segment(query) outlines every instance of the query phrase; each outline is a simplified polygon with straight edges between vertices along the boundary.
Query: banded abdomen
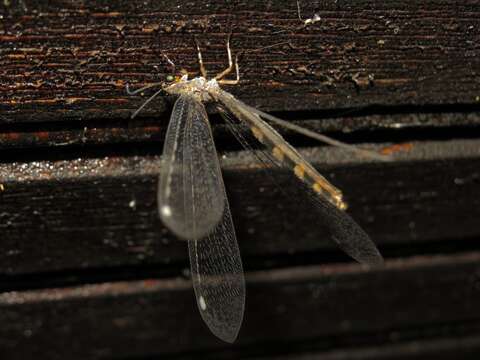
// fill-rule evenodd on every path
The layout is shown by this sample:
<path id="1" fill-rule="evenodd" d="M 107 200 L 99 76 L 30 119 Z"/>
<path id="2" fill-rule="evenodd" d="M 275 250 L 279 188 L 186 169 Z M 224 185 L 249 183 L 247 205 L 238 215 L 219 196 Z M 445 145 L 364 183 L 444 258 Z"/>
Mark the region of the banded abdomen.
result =
<path id="1" fill-rule="evenodd" d="M 334 186 L 326 179 L 289 144 L 284 139 L 279 133 L 257 115 L 248 109 L 243 103 L 224 91 L 212 95 L 224 105 L 225 105 L 232 114 L 240 120 L 247 123 L 252 132 L 253 136 L 267 148 L 278 162 L 284 166 L 291 168 L 297 178 L 303 182 L 317 194 L 321 196 L 341 210 L 345 210 L 348 206 L 343 200 L 342 192 Z"/>

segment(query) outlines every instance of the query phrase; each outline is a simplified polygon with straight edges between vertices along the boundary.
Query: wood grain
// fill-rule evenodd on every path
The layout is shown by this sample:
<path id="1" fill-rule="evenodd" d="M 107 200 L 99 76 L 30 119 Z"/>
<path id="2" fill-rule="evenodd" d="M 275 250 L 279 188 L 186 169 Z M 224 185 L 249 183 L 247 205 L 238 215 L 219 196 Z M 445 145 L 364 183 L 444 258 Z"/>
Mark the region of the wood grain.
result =
<path id="1" fill-rule="evenodd" d="M 368 1 L 304 2 L 303 14 L 310 15 L 318 8 L 323 21 L 304 28 L 298 18 L 295 1 L 210 1 L 206 7 L 204 1 L 175 2 L 171 1 L 47 1 L 7 1 L 0 9 L 2 18 L 0 33 L 0 123 L 114 119 L 126 119 L 143 100 L 126 96 L 124 88 L 127 82 L 137 86 L 163 80 L 171 70 L 161 54 L 166 54 L 180 67 L 196 72 L 197 66 L 193 40 L 195 34 L 204 45 L 207 65 L 213 74 L 225 66 L 225 43 L 228 32 L 233 31 L 232 48 L 246 53 L 241 62 L 242 86 L 232 87 L 231 91 L 249 104 L 267 110 L 310 110 L 347 108 L 368 105 L 478 104 L 480 57 L 478 43 L 480 24 L 480 2 L 472 0 L 452 3 L 439 0 L 399 2 L 391 0 L 379 3 Z M 165 102 L 160 99 L 143 114 L 158 117 L 166 110 Z M 285 43 L 265 51 L 257 50 L 276 43 Z"/>
<path id="2" fill-rule="evenodd" d="M 477 358 L 480 345 L 479 281 L 480 153 L 480 0 L 376 1 L 301 1 L 303 18 L 318 12 L 322 20 L 306 27 L 298 18 L 296 1 L 248 1 L 6 0 L 0 4 L 0 351 L 2 359 L 190 359 L 194 357 L 217 359 L 424 359 Z M 281 131 L 323 174 L 344 191 L 350 213 L 371 236 L 387 259 L 386 268 L 366 269 L 355 263 L 334 246 L 315 213 L 298 197 L 287 170 L 273 172 L 274 182 L 250 153 L 242 152 L 211 107 L 209 111 L 247 276 L 247 304 L 245 321 L 238 342 L 231 347 L 216 340 L 204 326 L 194 303 L 185 244 L 177 240 L 161 225 L 156 212 L 156 186 L 162 143 L 173 99 L 162 95 L 135 120 L 129 118 L 151 92 L 138 96 L 126 96 L 125 84 L 135 87 L 164 80 L 172 71 L 163 53 L 192 76 L 198 72 L 194 36 L 199 40 L 210 75 L 226 66 L 225 41 L 231 31 L 233 52 L 245 52 L 240 59 L 241 83 L 225 89 L 250 105 L 276 113 L 285 119 L 396 156 L 392 163 L 371 162 Z M 275 182 L 290 195 L 284 196 Z"/>
<path id="3" fill-rule="evenodd" d="M 329 344 L 336 343 L 347 348 L 356 343 L 397 346 L 412 337 L 425 338 L 449 334 L 478 335 L 479 307 L 478 274 L 480 270 L 480 254 L 473 253 L 447 257 L 421 258 L 393 261 L 387 264 L 386 268 L 368 271 L 357 264 L 305 267 L 247 274 L 248 297 L 244 324 L 238 342 L 232 346 L 224 344 L 212 336 L 202 322 L 195 306 L 190 281 L 180 279 L 146 280 L 6 293 L 0 295 L 0 319 L 4 325 L 0 329 L 0 347 L 7 359 L 24 359 L 34 352 L 39 359 L 134 358 L 141 356 L 160 356 L 168 358 L 181 353 L 212 358 L 238 358 L 239 354 L 247 356 L 266 353 L 268 348 L 284 353 L 296 348 L 305 350 L 328 348 Z"/>
<path id="4" fill-rule="evenodd" d="M 20 274 L 72 269 L 157 264 L 186 266 L 185 244 L 178 241 L 164 228 L 157 216 L 156 191 L 159 158 L 154 156 L 134 156 L 16 163 L 0 165 L 0 176 L 3 180 L 1 229 L 3 236 L 0 269 L 4 274 Z M 350 155 L 332 147 L 305 149 L 304 154 L 327 176 L 344 191 L 352 215 L 366 230 L 387 254 L 409 254 L 418 251 L 436 252 L 454 248 L 474 247 L 474 241 L 480 234 L 478 219 L 480 147 L 477 140 L 458 140 L 447 142 L 424 142 L 407 144 L 407 151 L 396 153 L 397 159 L 394 163 L 375 163 L 360 159 L 353 161 Z M 272 173 L 276 180 L 268 177 L 250 153 L 230 153 L 222 162 L 224 175 L 240 246 L 247 266 L 264 266 L 276 256 L 288 255 L 284 261 L 292 261 L 297 253 L 300 259 L 309 254 L 329 250 L 316 261 L 328 261 L 329 257 L 347 260 L 330 240 L 312 208 L 304 201 L 295 201 L 301 194 L 288 179 L 293 176 L 288 170 Z M 447 243 L 455 239 L 457 245 Z M 285 195 L 278 188 L 285 188 Z"/>

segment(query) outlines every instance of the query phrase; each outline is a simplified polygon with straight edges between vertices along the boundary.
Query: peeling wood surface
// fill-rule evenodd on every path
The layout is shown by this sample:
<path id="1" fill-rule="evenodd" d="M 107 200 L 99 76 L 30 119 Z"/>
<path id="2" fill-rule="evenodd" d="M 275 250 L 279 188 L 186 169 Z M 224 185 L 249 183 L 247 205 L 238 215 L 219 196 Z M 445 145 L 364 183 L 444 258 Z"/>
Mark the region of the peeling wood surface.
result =
<path id="1" fill-rule="evenodd" d="M 480 5 L 478 1 L 447 2 L 443 1 L 384 1 L 380 4 L 371 1 L 303 2 L 303 12 L 305 16 L 319 10 L 323 20 L 305 28 L 298 19 L 296 1 L 238 1 L 232 2 L 210 1 L 206 7 L 204 1 L 50 1 L 16 0 L 5 2 L 0 8 L 0 119 L 1 123 L 106 119 L 126 119 L 143 100 L 126 96 L 124 88 L 127 82 L 138 86 L 164 79 L 171 70 L 161 54 L 165 53 L 181 68 L 197 71 L 193 38 L 195 34 L 204 45 L 207 65 L 212 74 L 225 66 L 225 40 L 231 28 L 233 50 L 246 52 L 241 61 L 242 84 L 230 90 L 249 104 L 268 110 L 312 110 L 330 108 L 347 108 L 372 104 L 393 105 L 448 104 L 478 104 L 480 93 L 479 69 L 480 61 L 478 42 L 480 25 Z M 143 114 L 157 117 L 166 111 L 165 102 L 160 99 Z M 286 43 L 263 52 L 255 50 L 275 43 Z"/>

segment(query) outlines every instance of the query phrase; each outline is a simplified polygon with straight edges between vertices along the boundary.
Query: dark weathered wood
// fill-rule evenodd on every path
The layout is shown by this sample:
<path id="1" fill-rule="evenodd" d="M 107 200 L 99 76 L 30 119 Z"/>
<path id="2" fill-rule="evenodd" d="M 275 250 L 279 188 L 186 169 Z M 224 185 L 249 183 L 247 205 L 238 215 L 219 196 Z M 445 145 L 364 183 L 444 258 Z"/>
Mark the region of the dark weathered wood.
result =
<path id="1" fill-rule="evenodd" d="M 304 267 L 247 274 L 248 296 L 244 325 L 237 343 L 232 346 L 222 343 L 211 335 L 202 322 L 196 308 L 189 280 L 172 279 L 109 283 L 76 287 L 5 293 L 0 295 L 0 347 L 6 359 L 28 359 L 32 353 L 37 359 L 136 358 L 141 355 L 162 355 L 197 352 L 209 354 L 214 359 L 213 351 L 223 349 L 224 358 L 238 358 L 238 352 L 264 354 L 267 346 L 275 346 L 276 351 L 299 349 L 329 349 L 335 342 L 347 347 L 360 343 L 373 345 L 393 343 L 414 338 L 422 339 L 449 336 L 478 336 L 480 321 L 478 278 L 480 266 L 480 253 L 472 253 L 446 257 L 420 258 L 392 261 L 386 268 L 368 271 L 357 264 Z"/>
<path id="2" fill-rule="evenodd" d="M 375 103 L 384 105 L 455 104 L 477 104 L 480 91 L 479 73 L 480 63 L 478 40 L 480 25 L 480 1 L 445 2 L 441 0 L 400 2 L 391 0 L 380 3 L 365 0 L 302 2 L 304 16 L 312 16 L 316 7 L 323 20 L 305 28 L 297 17 L 296 1 L 237 1 L 227 4 L 223 1 L 189 1 L 113 1 L 99 0 L 89 2 L 16 0 L 6 2 L 0 8 L 2 19 L 0 31 L 0 122 L 68 121 L 74 119 L 126 119 L 142 100 L 125 96 L 124 86 L 128 82 L 138 85 L 165 79 L 165 74 L 171 71 L 160 53 L 165 52 L 180 67 L 196 71 L 196 55 L 192 38 L 197 34 L 205 49 L 205 59 L 212 73 L 225 66 L 225 41 L 230 28 L 233 33 L 232 44 L 234 51 L 247 51 L 241 62 L 242 84 L 230 90 L 252 105 L 271 110 L 312 110 L 326 108 L 344 108 Z M 165 103 L 160 99 L 144 113 L 158 117 L 165 109 Z M 286 44 L 263 51 L 247 52 L 282 41 Z"/>
<path id="3" fill-rule="evenodd" d="M 479 277 L 480 159 L 478 128 L 480 121 L 480 0 L 450 2 L 442 0 L 377 2 L 362 0 L 301 2 L 305 18 L 318 11 L 323 20 L 305 27 L 297 16 L 296 1 L 129 1 L 125 0 L 63 1 L 9 0 L 0 3 L 0 324 L 0 359 L 35 359 L 165 358 L 364 359 L 427 359 L 474 358 L 480 347 Z M 250 105 L 279 112 L 282 117 L 357 143 L 378 143 L 372 147 L 397 156 L 393 163 L 374 163 L 284 132 L 321 171 L 345 192 L 352 216 L 367 230 L 388 259 L 386 268 L 367 270 L 343 255 L 330 240 L 310 208 L 285 196 L 254 162 L 254 156 L 242 152 L 214 113 L 211 118 L 247 276 L 248 293 L 245 323 L 237 343 L 231 347 L 216 340 L 199 318 L 189 278 L 186 244 L 176 240 L 159 222 L 156 211 L 156 185 L 162 144 L 172 99 L 161 96 L 135 121 L 128 118 L 146 97 L 127 97 L 124 84 L 142 85 L 164 79 L 171 71 L 161 52 L 192 73 L 198 70 L 193 35 L 199 38 L 211 75 L 225 66 L 225 41 L 231 28 L 233 51 L 246 51 L 240 62 L 241 84 L 227 89 Z M 286 170 L 274 173 L 277 182 L 289 193 L 294 193 Z M 268 50 L 250 51 L 281 42 Z"/>
<path id="4" fill-rule="evenodd" d="M 345 140 L 357 142 L 374 141 L 408 141 L 428 138 L 433 140 L 438 138 L 475 137 L 474 127 L 480 124 L 480 107 L 460 106 L 408 107 L 384 107 L 372 106 L 335 111 L 293 112 L 281 112 L 280 116 L 292 122 L 319 132 L 333 132 L 334 137 L 342 136 Z M 103 120 L 87 122 L 62 124 L 54 123 L 42 123 L 30 125 L 20 124 L 0 125 L 0 142 L 2 149 L 29 149 L 51 147 L 62 147 L 68 149 L 73 146 L 81 146 L 86 150 L 98 145 L 123 145 L 125 150 L 141 143 L 148 145 L 158 144 L 157 149 L 161 148 L 169 118 L 168 112 L 156 118 L 122 121 L 109 121 Z M 217 148 L 221 151 L 239 149 L 240 145 L 226 128 L 223 121 L 213 112 L 210 116 Z M 278 130 L 296 145 L 318 145 L 316 143 L 277 126 Z M 12 161 L 19 157 L 15 153 L 8 154 L 5 159 Z"/>
<path id="5" fill-rule="evenodd" d="M 176 240 L 163 226 L 157 216 L 156 190 L 159 157 L 111 157 L 102 159 L 32 162 L 0 165 L 0 175 L 3 179 L 1 229 L 0 272 L 4 274 L 31 273 L 67 269 L 144 264 L 186 264 L 185 244 Z M 448 142 L 412 143 L 404 153 L 397 153 L 397 161 L 390 163 L 375 163 L 360 159 L 352 161 L 351 155 L 334 148 L 312 149 L 303 152 L 322 172 L 343 190 L 350 205 L 350 212 L 387 254 L 410 254 L 419 251 L 437 252 L 435 246 L 421 251 L 423 244 L 444 242 L 453 252 L 457 246 L 474 246 L 473 240 L 480 235 L 478 169 L 480 165 L 480 145 L 478 140 L 460 140 Z M 278 191 L 277 185 L 259 169 L 254 167 L 253 156 L 240 153 L 222 160 L 225 179 L 240 245 L 247 266 L 253 266 L 258 258 L 285 254 L 305 254 L 323 250 L 341 256 L 306 203 L 296 202 Z M 287 194 L 296 190 L 284 181 L 291 172 L 275 173 L 277 183 L 284 186 Z M 328 261 L 328 255 L 324 254 L 317 261 Z M 452 238 L 457 242 L 447 245 Z"/>
<path id="6" fill-rule="evenodd" d="M 254 357 L 248 359 L 263 360 L 273 359 L 282 360 L 348 360 L 371 359 L 386 360 L 405 359 L 432 360 L 449 360 L 453 358 L 458 358 L 466 360 L 476 360 L 480 351 L 480 337 L 476 335 L 474 336 L 428 338 L 416 339 L 411 341 L 399 342 L 398 340 L 385 344 L 377 344 L 366 347 L 351 347 L 341 350 L 319 351 L 307 351 L 282 355 Z"/>

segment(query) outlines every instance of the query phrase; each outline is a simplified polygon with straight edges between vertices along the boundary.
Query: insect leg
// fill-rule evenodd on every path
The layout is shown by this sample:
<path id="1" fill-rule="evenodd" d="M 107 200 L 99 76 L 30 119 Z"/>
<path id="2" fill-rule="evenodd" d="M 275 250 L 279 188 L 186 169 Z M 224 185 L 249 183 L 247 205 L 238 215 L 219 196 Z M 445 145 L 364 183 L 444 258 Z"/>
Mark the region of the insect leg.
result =
<path id="1" fill-rule="evenodd" d="M 141 105 L 131 116 L 131 119 L 135 118 L 141 110 L 143 110 L 146 106 L 147 105 L 158 95 L 163 91 L 163 88 L 156 92 Z"/>
<path id="2" fill-rule="evenodd" d="M 235 61 L 232 60 L 232 54 L 230 46 L 230 40 L 231 34 L 230 34 L 227 40 L 227 53 L 229 65 L 228 68 L 216 75 L 215 78 L 220 84 L 226 84 L 233 85 L 238 84 L 239 80 L 239 73 L 238 58 L 238 54 L 235 58 Z M 236 73 L 236 79 L 234 80 L 227 80 L 223 79 L 224 77 L 232 72 L 235 67 Z"/>
<path id="3" fill-rule="evenodd" d="M 142 92 L 153 87 L 164 85 L 161 83 L 155 83 L 148 85 L 136 90 L 132 90 L 130 89 L 130 85 L 127 83 L 125 87 L 127 94 L 132 96 Z"/>
<path id="4" fill-rule="evenodd" d="M 226 79 L 222 79 L 218 80 L 218 82 L 219 84 L 234 85 L 238 84 L 240 80 L 239 68 L 238 61 L 238 56 L 236 56 L 234 66 L 235 66 L 236 78 L 233 80 Z"/>
<path id="5" fill-rule="evenodd" d="M 198 59 L 200 68 L 200 72 L 203 77 L 206 78 L 207 78 L 207 73 L 206 69 L 204 65 L 201 51 L 197 38 L 195 37 L 194 39 L 196 44 L 197 50 Z"/>
<path id="6" fill-rule="evenodd" d="M 175 64 L 165 53 L 161 52 L 162 56 L 165 58 L 168 63 L 172 68 L 172 73 L 175 73 L 176 69 L 176 65 Z"/>

